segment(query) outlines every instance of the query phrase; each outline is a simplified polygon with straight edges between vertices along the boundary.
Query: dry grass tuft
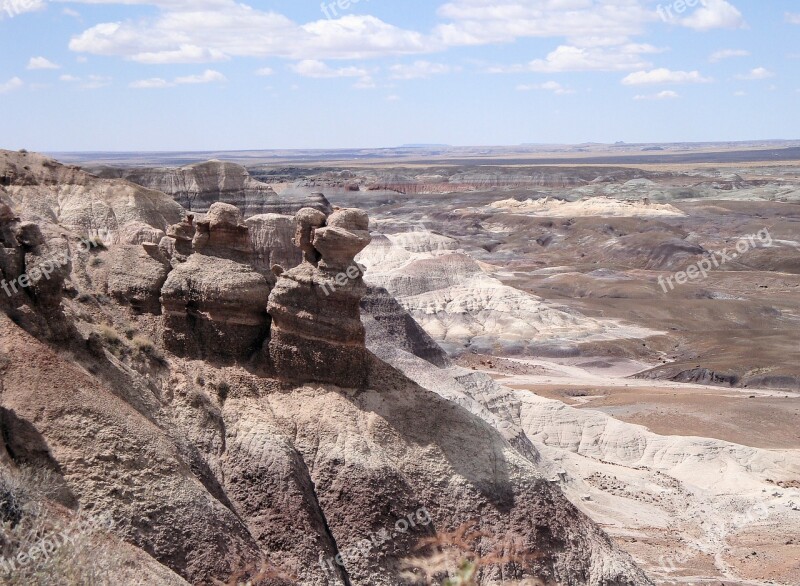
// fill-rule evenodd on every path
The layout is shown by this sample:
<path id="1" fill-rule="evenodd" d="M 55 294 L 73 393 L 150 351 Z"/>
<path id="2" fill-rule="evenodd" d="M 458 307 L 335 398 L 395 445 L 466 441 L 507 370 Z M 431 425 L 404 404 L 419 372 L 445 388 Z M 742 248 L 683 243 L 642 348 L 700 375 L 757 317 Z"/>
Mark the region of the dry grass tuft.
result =
<path id="1" fill-rule="evenodd" d="M 477 522 L 473 521 L 465 524 L 452 532 L 421 540 L 415 549 L 419 554 L 403 561 L 401 568 L 401 577 L 409 583 L 427 586 L 477 586 L 481 574 L 492 569 L 503 569 L 503 575 L 516 571 L 520 571 L 541 556 L 530 552 L 519 542 L 512 539 L 495 544 L 492 550 L 485 554 L 479 554 L 482 542 L 493 539 L 491 535 L 475 529 Z M 545 586 L 544 582 L 534 577 L 520 580 L 503 581 L 505 586 Z"/>
<path id="2" fill-rule="evenodd" d="M 0 583 L 10 586 L 49 586 L 55 584 L 78 584 L 89 586 L 103 586 L 113 584 L 125 562 L 112 547 L 108 532 L 109 522 L 91 518 L 84 513 L 58 512 L 57 508 L 48 503 L 46 494 L 50 489 L 46 473 L 29 469 L 11 470 L 0 466 Z"/>
<path id="3" fill-rule="evenodd" d="M 267 561 L 260 564 L 252 564 L 246 568 L 235 572 L 227 581 L 223 582 L 216 580 L 214 582 L 214 586 L 295 586 L 298 582 L 297 578 L 291 576 L 273 567 Z"/>

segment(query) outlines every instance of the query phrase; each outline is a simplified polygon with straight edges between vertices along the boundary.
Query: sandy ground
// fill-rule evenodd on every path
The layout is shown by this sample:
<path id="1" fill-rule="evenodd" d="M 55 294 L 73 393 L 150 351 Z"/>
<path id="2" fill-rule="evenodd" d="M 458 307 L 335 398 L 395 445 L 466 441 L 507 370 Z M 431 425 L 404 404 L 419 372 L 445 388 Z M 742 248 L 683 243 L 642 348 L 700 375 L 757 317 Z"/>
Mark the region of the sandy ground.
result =
<path id="1" fill-rule="evenodd" d="M 571 406 L 604 412 L 622 421 L 642 425 L 657 434 L 708 437 L 748 446 L 769 449 L 800 449 L 800 394 L 777 390 L 724 388 L 657 380 L 645 381 L 628 378 L 633 375 L 649 369 L 649 365 L 625 359 L 585 358 L 559 360 L 496 358 L 478 358 L 478 369 L 487 372 L 503 385 L 514 389 L 529 390 L 540 396 L 560 400 Z M 493 363 L 494 369 L 479 364 L 481 360 Z M 467 365 L 474 366 L 473 358 L 464 360 Z"/>
<path id="2" fill-rule="evenodd" d="M 800 481 L 775 481 L 767 478 L 760 490 L 751 486 L 753 476 L 741 476 L 741 489 L 734 485 L 719 492 L 702 481 L 692 482 L 675 469 L 659 472 L 648 466 L 623 466 L 597 458 L 558 456 L 571 479 L 561 484 L 566 493 L 640 563 L 659 586 L 719 585 L 733 586 L 800 585 Z M 555 400 L 588 413 L 601 412 L 620 421 L 640 425 L 661 436 L 682 436 L 702 444 L 712 438 L 768 451 L 773 454 L 797 454 L 800 449 L 800 394 L 764 389 L 731 389 L 666 381 L 645 381 L 629 378 L 653 366 L 636 360 L 603 357 L 591 358 L 535 359 L 501 358 L 472 354 L 459 358 L 460 365 L 486 373 L 505 386 Z"/>

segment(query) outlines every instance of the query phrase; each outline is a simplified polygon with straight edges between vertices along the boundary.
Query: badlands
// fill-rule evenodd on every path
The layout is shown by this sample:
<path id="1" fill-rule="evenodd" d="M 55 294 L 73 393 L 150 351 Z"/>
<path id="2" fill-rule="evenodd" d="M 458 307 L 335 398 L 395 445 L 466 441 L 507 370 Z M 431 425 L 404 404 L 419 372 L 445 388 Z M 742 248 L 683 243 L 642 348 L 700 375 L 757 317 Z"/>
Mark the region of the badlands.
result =
<path id="1" fill-rule="evenodd" d="M 472 563 L 478 584 L 793 586 L 800 584 L 800 176 L 796 145 L 630 145 L 559 152 L 400 149 L 353 158 L 352 153 L 220 153 L 163 158 L 145 154 L 48 157 L 0 151 L 0 218 L 3 279 L 17 288 L 0 296 L 0 506 L 3 560 L 20 550 L 14 527 L 63 527 L 88 514 L 110 517 L 113 529 L 87 537 L 97 575 L 113 569 L 119 583 L 372 585 L 422 583 L 423 569 L 442 549 L 460 554 L 428 584 Z M 397 522 L 421 511 L 426 521 L 399 532 Z M 53 556 L 49 571 L 62 572 L 68 563 Z M 468 539 L 449 539 L 466 526 L 475 529 Z M 31 271 L 54 257 L 49 275 Z"/>

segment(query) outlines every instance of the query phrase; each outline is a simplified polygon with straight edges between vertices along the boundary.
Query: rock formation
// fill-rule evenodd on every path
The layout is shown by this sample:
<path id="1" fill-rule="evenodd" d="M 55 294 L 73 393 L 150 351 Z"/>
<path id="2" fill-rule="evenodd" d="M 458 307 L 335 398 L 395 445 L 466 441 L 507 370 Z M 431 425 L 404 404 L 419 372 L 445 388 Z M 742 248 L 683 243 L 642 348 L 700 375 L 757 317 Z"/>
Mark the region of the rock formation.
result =
<path id="1" fill-rule="evenodd" d="M 49 232 L 46 236 L 37 224 L 30 222 L 22 222 L 8 205 L 0 203 L 0 270 L 2 274 L 2 289 L 0 306 L 19 308 L 26 305 L 37 310 L 36 315 L 24 310 L 19 319 L 32 320 L 31 326 L 49 338 L 61 338 L 69 333 L 61 305 L 64 283 L 71 271 L 69 245 L 63 237 Z"/>
<path id="2" fill-rule="evenodd" d="M 198 222 L 192 245 L 193 252 L 185 262 L 179 262 L 169 274 L 161 291 L 161 299 L 165 320 L 164 340 L 167 348 L 179 355 L 233 358 L 246 358 L 259 349 L 269 333 L 269 320 L 266 310 L 270 289 L 269 281 L 250 265 L 252 250 L 248 227 L 242 223 L 241 212 L 229 204 L 214 203 L 204 221 Z M 189 231 L 185 224 L 170 231 L 186 239 Z"/>
<path id="3" fill-rule="evenodd" d="M 302 210 L 296 218 L 267 215 L 244 221 L 237 209 L 216 202 L 199 221 L 181 214 L 148 223 L 158 241 L 123 241 L 115 214 L 92 226 L 95 232 L 115 236 L 91 254 L 77 252 L 78 236 L 57 223 L 61 212 L 45 197 L 52 219 L 43 221 L 29 192 L 21 209 L 0 206 L 0 265 L 6 278 L 21 274 L 39 260 L 66 246 L 74 258 L 55 279 L 36 280 L 19 301 L 32 318 L 49 323 L 58 304 L 71 327 L 63 341 L 32 334 L 16 306 L 4 304 L 0 323 L 0 472 L 16 472 L 27 466 L 46 469 L 70 513 L 88 510 L 112 516 L 114 539 L 174 571 L 180 578 L 145 563 L 135 566 L 144 585 L 236 583 L 262 577 L 269 586 L 401 586 L 397 568 L 420 541 L 471 523 L 485 537 L 471 547 L 484 553 L 518 545 L 526 556 L 512 564 L 485 569 L 478 579 L 480 586 L 535 577 L 570 586 L 652 586 L 649 580 L 592 521 L 569 502 L 558 487 L 542 478 L 547 465 L 530 438 L 537 432 L 536 411 L 522 411 L 488 380 L 476 382 L 475 373 L 434 367 L 437 356 L 399 308 L 378 292 L 364 303 L 378 357 L 367 350 L 359 306 L 367 291 L 354 258 L 370 241 L 368 216 L 360 210 Z M 59 166 L 46 170 L 21 166 L 12 181 L 40 187 L 50 175 L 74 182 L 81 172 Z M 397 521 L 424 509 L 431 520 L 362 551 L 364 540 L 397 527 Z M 123 181 L 95 182 L 85 196 L 115 202 L 134 187 Z M 13 204 L 23 185 L 0 185 L 0 201 Z M 150 192 L 152 209 L 169 209 L 166 195 Z M 551 443 L 560 439 L 555 429 L 548 432 Z M 268 264 L 276 264 L 274 274 L 264 275 Z M 770 478 L 786 479 L 770 468 Z"/>
<path id="4" fill-rule="evenodd" d="M 38 154 L 0 151 L 0 176 L 5 184 L 3 202 L 10 205 L 29 221 L 56 224 L 80 236 L 90 239 L 100 238 L 105 243 L 138 244 L 147 241 L 157 244 L 169 225 L 179 222 L 186 215 L 180 205 L 156 191 L 146 189 L 128 182 L 104 180 L 74 167 L 64 166 Z"/>
<path id="5" fill-rule="evenodd" d="M 109 253 L 108 293 L 120 304 L 129 304 L 136 312 L 157 314 L 161 312 L 161 290 L 166 281 L 171 267 L 167 258 L 156 244 L 146 243 L 142 245 L 122 245 L 115 247 Z"/>
<path id="6" fill-rule="evenodd" d="M 325 382 L 351 388 L 362 388 L 367 382 L 370 357 L 365 347 L 365 331 L 360 318 L 360 303 L 366 292 L 361 269 L 354 261 L 354 257 L 369 244 L 368 217 L 363 211 L 350 209 L 336 211 L 326 219 L 323 213 L 310 209 L 303 209 L 296 215 L 297 231 L 295 243 L 304 255 L 303 263 L 287 272 L 280 267 L 276 268 L 277 283 L 270 296 L 268 310 L 272 318 L 269 354 L 273 367 L 282 378 L 298 382 Z"/>
<path id="7" fill-rule="evenodd" d="M 245 218 L 257 215 L 276 213 L 291 216 L 303 207 L 312 207 L 330 214 L 331 208 L 324 196 L 303 194 L 278 196 L 270 186 L 251 177 L 246 168 L 238 164 L 212 160 L 175 169 L 148 168 L 120 169 L 104 167 L 96 170 L 100 176 L 110 178 L 122 178 L 142 186 L 168 194 L 187 210 L 200 214 L 207 213 L 213 204 L 219 202 L 233 205 L 241 210 Z"/>

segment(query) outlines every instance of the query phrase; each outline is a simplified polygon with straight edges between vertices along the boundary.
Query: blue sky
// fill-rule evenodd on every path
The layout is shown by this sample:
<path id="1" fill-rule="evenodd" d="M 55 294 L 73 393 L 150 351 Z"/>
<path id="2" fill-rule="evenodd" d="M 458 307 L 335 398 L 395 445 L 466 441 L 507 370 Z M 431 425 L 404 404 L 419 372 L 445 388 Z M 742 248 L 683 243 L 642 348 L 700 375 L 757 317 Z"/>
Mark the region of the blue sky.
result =
<path id="1" fill-rule="evenodd" d="M 330 0 L 285 0 L 241 2 L 234 0 L 0 0 L 0 148 L 48 151 L 107 150 L 183 150 L 382 147 L 411 143 L 494 145 L 530 143 L 713 141 L 800 137 L 800 1 L 782 0 Z"/>

